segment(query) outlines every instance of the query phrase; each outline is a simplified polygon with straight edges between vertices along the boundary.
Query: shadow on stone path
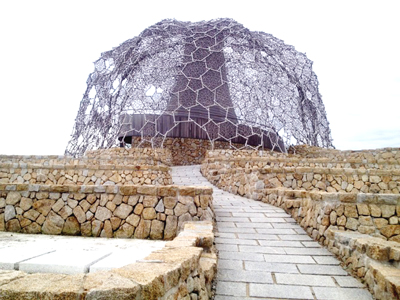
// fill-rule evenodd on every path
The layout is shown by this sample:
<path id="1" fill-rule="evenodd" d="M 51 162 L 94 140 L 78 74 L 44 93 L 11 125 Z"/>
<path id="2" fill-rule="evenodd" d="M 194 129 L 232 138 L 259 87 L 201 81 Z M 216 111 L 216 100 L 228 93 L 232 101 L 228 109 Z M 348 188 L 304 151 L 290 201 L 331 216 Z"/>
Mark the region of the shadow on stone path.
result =
<path id="1" fill-rule="evenodd" d="M 215 300 L 262 299 L 354 299 L 361 300 L 373 298 L 364 285 L 350 275 L 339 266 L 339 261 L 327 250 L 311 239 L 306 233 L 283 209 L 257 201 L 252 200 L 223 191 L 212 185 L 200 174 L 200 166 L 181 166 L 172 168 L 173 184 L 213 186 L 213 200 L 217 223 L 216 246 L 219 252 L 217 283 Z"/>

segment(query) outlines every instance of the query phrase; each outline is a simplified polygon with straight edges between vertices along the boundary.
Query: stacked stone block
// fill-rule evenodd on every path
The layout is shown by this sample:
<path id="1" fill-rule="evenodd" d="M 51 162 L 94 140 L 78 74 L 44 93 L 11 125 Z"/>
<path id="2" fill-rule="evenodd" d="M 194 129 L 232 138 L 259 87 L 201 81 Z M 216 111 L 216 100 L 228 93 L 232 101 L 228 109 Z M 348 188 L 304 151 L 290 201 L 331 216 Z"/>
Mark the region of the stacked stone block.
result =
<path id="1" fill-rule="evenodd" d="M 400 244 L 395 242 L 383 241 L 377 238 L 372 238 L 367 235 L 349 232 L 336 231 L 332 231 L 329 245 L 328 247 L 330 251 L 337 254 L 346 269 L 356 276 L 362 279 L 377 299 L 398 299 L 400 296 L 400 274 L 399 270 L 400 256 Z"/>
<path id="2" fill-rule="evenodd" d="M 394 148 L 366 151 L 343 151 L 302 146 L 290 149 L 291 154 L 257 151 L 217 150 L 209 152 L 202 165 L 202 172 L 212 183 L 229 192 L 284 208 L 314 239 L 325 245 L 342 260 L 358 276 L 367 282 L 370 290 L 379 299 L 394 299 L 400 296 L 400 273 L 396 250 L 400 244 L 400 172 L 400 149 Z M 370 247 L 365 245 L 360 248 L 341 247 L 334 238 L 334 231 L 362 237 L 367 245 L 376 245 Z M 377 257 L 369 249 L 385 249 L 379 252 L 385 259 Z M 374 261 L 367 264 L 365 256 Z M 379 242 L 383 245 L 378 247 Z"/>
<path id="3" fill-rule="evenodd" d="M 143 184 L 163 185 L 172 184 L 172 179 L 170 173 L 170 168 L 166 166 L 154 166 L 138 165 L 134 166 L 108 165 L 95 166 L 91 165 L 80 165 L 68 166 L 58 165 L 44 166 L 37 164 L 11 163 L 13 164 L 4 163 L 0 165 L 0 183 L 6 184 L 9 183 L 13 184 L 20 183 L 30 184 L 61 185 L 122 185 Z"/>
<path id="4" fill-rule="evenodd" d="M 1 184 L 0 189 L 0 231 L 6 231 L 30 233 L 56 234 L 129 238 L 173 239 L 181 229 L 184 223 L 190 221 L 213 220 L 214 216 L 212 205 L 212 188 L 204 188 L 169 186 L 102 186 L 50 185 Z"/>
<path id="5" fill-rule="evenodd" d="M 156 299 L 212 299 L 212 281 L 216 274 L 217 259 L 213 245 L 214 237 L 212 231 L 213 227 L 211 222 L 185 223 L 185 229 L 172 241 L 168 242 L 164 248 L 154 252 L 143 260 L 123 267 L 107 271 L 102 271 L 86 274 L 71 275 L 57 274 L 29 274 L 19 271 L 5 271 L 1 274 L 0 299 L 66 299 L 135 299 L 139 300 Z"/>

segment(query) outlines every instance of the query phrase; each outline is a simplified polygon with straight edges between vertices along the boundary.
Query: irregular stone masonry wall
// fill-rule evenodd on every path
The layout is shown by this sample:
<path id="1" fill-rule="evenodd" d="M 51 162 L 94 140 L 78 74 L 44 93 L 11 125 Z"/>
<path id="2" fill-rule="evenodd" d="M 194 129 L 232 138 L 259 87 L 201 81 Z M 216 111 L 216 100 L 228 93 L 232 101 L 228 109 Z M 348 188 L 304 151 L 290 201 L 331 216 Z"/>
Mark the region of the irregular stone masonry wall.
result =
<path id="1" fill-rule="evenodd" d="M 230 142 L 219 141 L 215 141 L 213 147 L 209 140 L 194 139 L 182 138 L 167 138 L 164 143 L 163 148 L 170 152 L 172 157 L 171 161 L 172 165 L 178 166 L 179 165 L 190 165 L 201 164 L 203 160 L 206 156 L 208 150 L 215 149 L 227 149 L 231 148 Z M 141 138 L 139 137 L 133 137 L 133 147 L 149 147 L 149 143 L 145 142 L 140 146 Z M 245 146 L 241 144 L 234 144 L 232 145 L 238 148 L 244 148 Z M 134 148 L 139 149 L 141 148 Z"/>
<path id="2" fill-rule="evenodd" d="M 286 167 L 280 168 L 275 167 L 257 168 L 259 167 L 247 168 L 235 167 L 230 169 L 226 164 L 216 162 L 203 165 L 204 173 L 211 174 L 217 178 L 221 186 L 228 186 L 232 192 L 241 195 L 251 195 L 259 189 L 266 188 L 277 188 L 281 187 L 289 189 L 315 191 L 361 193 L 388 193 L 399 194 L 400 186 L 400 169 L 390 170 L 359 169 L 343 168 L 320 168 L 304 167 L 290 168 Z"/>
<path id="3" fill-rule="evenodd" d="M 379 165 L 374 168 L 336 168 L 300 167 L 266 168 L 260 156 L 267 155 L 259 151 L 248 152 L 242 151 L 210 151 L 201 168 L 203 174 L 215 185 L 234 194 L 238 194 L 283 208 L 316 240 L 325 245 L 355 270 L 355 275 L 364 279 L 377 299 L 398 299 L 400 294 L 400 257 L 396 251 L 392 254 L 394 247 L 400 251 L 400 202 L 398 168 L 394 160 L 399 154 L 398 149 L 385 149 L 371 154 L 366 151 L 362 153 L 364 163 L 372 162 Z M 371 247 L 364 244 L 358 252 L 348 247 L 341 251 L 332 233 L 338 230 L 345 234 L 360 235 L 369 234 L 368 243 L 373 240 Z M 327 150 L 315 151 L 314 156 L 305 146 L 302 153 L 320 159 L 329 154 L 328 160 L 339 162 L 344 160 L 339 155 L 331 156 L 338 150 Z M 379 250 L 377 256 L 387 254 L 388 261 L 378 260 L 374 253 L 369 256 L 373 258 L 373 263 L 366 263 L 365 256 L 379 248 L 375 245 L 382 243 L 383 251 Z M 275 162 L 285 158 L 285 154 L 271 153 L 267 160 Z M 335 183 L 330 181 L 332 177 L 340 187 L 340 193 L 327 193 L 329 186 L 335 188 Z M 362 193 L 366 188 L 360 187 L 360 193 L 357 189 L 360 181 L 373 193 Z M 283 160 L 283 166 L 290 165 L 292 156 L 288 155 L 289 159 Z M 353 155 L 350 151 L 342 157 Z M 310 165 L 316 161 L 310 158 Z M 311 185 L 303 186 L 303 181 Z M 312 191 L 305 191 L 306 187 Z"/>
<path id="4" fill-rule="evenodd" d="M 344 151 L 332 149 L 328 149 L 303 145 L 299 145 L 290 148 L 288 152 L 292 154 L 295 154 L 305 158 L 311 158 L 326 157 L 334 161 L 336 160 L 351 159 L 365 160 L 371 163 L 385 163 L 400 164 L 400 148 L 388 148 L 365 150 L 361 150 L 357 151 L 351 150 Z"/>
<path id="5" fill-rule="evenodd" d="M 111 237 L 164 239 L 168 240 L 174 238 L 186 221 L 213 220 L 214 216 L 212 202 L 212 188 L 206 187 L 152 186 L 148 185 L 138 186 L 133 185 L 121 186 L 107 186 L 49 185 L 6 184 L 0 184 L 0 231 L 7 231 L 29 233 L 61 234 L 72 235 Z"/>
<path id="6" fill-rule="evenodd" d="M 142 261 L 120 268 L 111 270 L 79 275 L 47 274 L 29 274 L 19 271 L 0 271 L 0 298 L 5 300 L 12 299 L 62 299 L 67 300 L 84 299 L 88 300 L 101 299 L 134 299 L 139 300 L 166 299 L 212 299 L 212 281 L 216 274 L 217 257 L 213 248 L 214 237 L 212 232 L 213 228 L 211 222 L 186 223 L 184 230 L 172 241 L 167 243 L 165 248 L 152 253 Z"/>
<path id="7" fill-rule="evenodd" d="M 283 163 L 287 162 L 287 167 L 291 164 L 302 163 L 306 166 L 308 161 L 310 164 L 317 163 L 345 164 L 343 167 L 353 167 L 354 164 L 359 164 L 367 168 L 400 168 L 400 148 L 388 148 L 373 150 L 351 151 L 344 151 L 306 146 L 295 146 L 288 150 L 296 151 L 296 154 L 290 153 L 288 154 L 270 151 L 252 150 L 218 150 L 208 151 L 207 158 L 228 159 L 234 161 L 235 158 L 250 158 L 253 160 L 260 157 L 261 161 L 265 159 L 266 161 Z"/>
<path id="8" fill-rule="evenodd" d="M 260 168 L 258 169 L 267 168 L 302 167 L 323 168 L 334 169 L 338 168 L 365 169 L 390 170 L 400 170 L 400 164 L 388 162 L 380 163 L 371 163 L 356 159 L 348 159 L 340 161 L 333 161 L 328 158 L 314 158 L 306 159 L 308 158 L 290 157 L 291 156 L 283 157 L 278 157 L 270 156 L 268 157 L 251 157 L 251 159 L 247 161 L 240 157 L 226 158 L 227 157 L 207 158 L 206 159 L 208 163 L 212 163 L 216 161 L 221 164 L 231 166 L 229 167 L 238 166 L 247 169 Z"/>
<path id="9" fill-rule="evenodd" d="M 172 165 L 172 158 L 170 150 L 167 148 L 151 148 L 151 145 L 147 145 L 147 147 L 135 148 L 117 148 L 103 149 L 87 151 L 85 154 L 86 157 L 91 158 L 100 158 L 109 156 L 110 157 L 117 157 L 139 159 L 148 159 L 161 162 L 166 165 Z"/>
<path id="10" fill-rule="evenodd" d="M 169 167 L 165 166 L 149 166 L 143 165 L 139 166 L 103 165 L 98 166 L 86 165 L 75 165 L 71 166 L 57 165 L 46 166 L 37 164 L 14 163 L 10 164 L 4 163 L 0 165 L 0 183 L 6 184 L 7 183 L 44 184 L 49 185 L 53 184 L 62 185 L 69 185 L 73 184 L 82 185 L 116 185 L 148 184 L 159 185 L 165 185 L 172 184 L 172 180 Z"/>
<path id="11" fill-rule="evenodd" d="M 98 156 L 94 158 L 88 157 L 75 158 L 66 156 L 56 156 L 52 155 L 46 156 L 33 156 L 5 155 L 0 155 L 0 163 L 9 164 L 15 164 L 19 165 L 30 164 L 36 164 L 44 166 L 67 166 L 67 167 L 83 165 L 98 166 L 115 164 L 116 165 L 125 165 L 130 166 L 145 165 L 164 166 L 168 165 L 158 160 L 151 157 L 136 157 L 110 156 L 111 155 Z"/>
<path id="12" fill-rule="evenodd" d="M 333 231 L 329 233 L 331 237 L 328 245 L 328 249 L 337 255 L 349 272 L 362 279 L 377 299 L 400 299 L 400 273 L 399 269 L 400 253 L 400 243 L 382 241 L 381 239 L 370 237 L 366 235 L 349 232 Z"/>

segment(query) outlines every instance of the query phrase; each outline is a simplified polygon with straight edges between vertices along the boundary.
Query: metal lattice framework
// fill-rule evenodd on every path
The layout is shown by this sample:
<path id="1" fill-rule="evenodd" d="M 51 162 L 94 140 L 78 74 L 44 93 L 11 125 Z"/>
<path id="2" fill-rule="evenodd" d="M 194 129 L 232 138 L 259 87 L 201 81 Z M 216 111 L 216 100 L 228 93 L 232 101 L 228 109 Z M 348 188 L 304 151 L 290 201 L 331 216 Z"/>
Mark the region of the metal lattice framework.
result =
<path id="1" fill-rule="evenodd" d="M 263 147 L 283 151 L 289 144 L 306 144 L 323 147 L 332 147 L 329 125 L 318 88 L 318 80 L 312 69 L 312 62 L 303 54 L 269 34 L 250 31 L 232 19 L 219 19 L 194 23 L 173 20 L 164 20 L 146 29 L 138 36 L 103 54 L 95 63 L 95 70 L 87 79 L 87 89 L 81 102 L 71 139 L 65 154 L 78 156 L 91 149 L 112 147 L 125 142 L 130 142 L 133 137 L 140 137 L 142 142 L 161 147 L 166 138 L 177 137 L 209 139 L 213 145 L 214 141 L 221 140 L 229 142 L 233 148 L 247 147 L 256 148 Z"/>

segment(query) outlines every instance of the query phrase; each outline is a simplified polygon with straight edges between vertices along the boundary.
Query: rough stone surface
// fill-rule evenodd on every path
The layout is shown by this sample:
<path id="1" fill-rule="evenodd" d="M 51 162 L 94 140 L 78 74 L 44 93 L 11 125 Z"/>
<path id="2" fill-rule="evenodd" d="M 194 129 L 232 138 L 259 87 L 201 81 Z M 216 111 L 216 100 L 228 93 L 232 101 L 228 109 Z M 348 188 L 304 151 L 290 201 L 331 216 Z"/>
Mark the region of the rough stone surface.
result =
<path id="1" fill-rule="evenodd" d="M 48 234 L 55 235 L 61 234 L 64 224 L 64 219 L 55 213 L 51 211 L 48 215 L 44 223 L 43 224 L 42 231 L 44 234 Z"/>
<path id="2" fill-rule="evenodd" d="M 6 198 L 6 204 L 10 205 L 14 205 L 18 203 L 19 202 L 21 198 L 21 194 L 18 192 L 12 192 L 8 193 L 8 194 Z"/>
<path id="3" fill-rule="evenodd" d="M 114 212 L 114 214 L 115 216 L 120 218 L 121 219 L 126 219 L 131 212 L 133 211 L 133 207 L 129 205 L 122 203 L 122 204 L 118 206 Z"/>
<path id="4" fill-rule="evenodd" d="M 95 216 L 95 218 L 101 221 L 105 221 L 106 219 L 110 219 L 112 215 L 112 212 L 108 209 L 104 207 L 99 206 L 96 211 Z"/>
<path id="5" fill-rule="evenodd" d="M 66 220 L 62 230 L 62 234 L 69 235 L 77 235 L 81 232 L 80 228 L 80 224 L 76 217 L 75 216 L 71 216 L 66 219 Z"/>

